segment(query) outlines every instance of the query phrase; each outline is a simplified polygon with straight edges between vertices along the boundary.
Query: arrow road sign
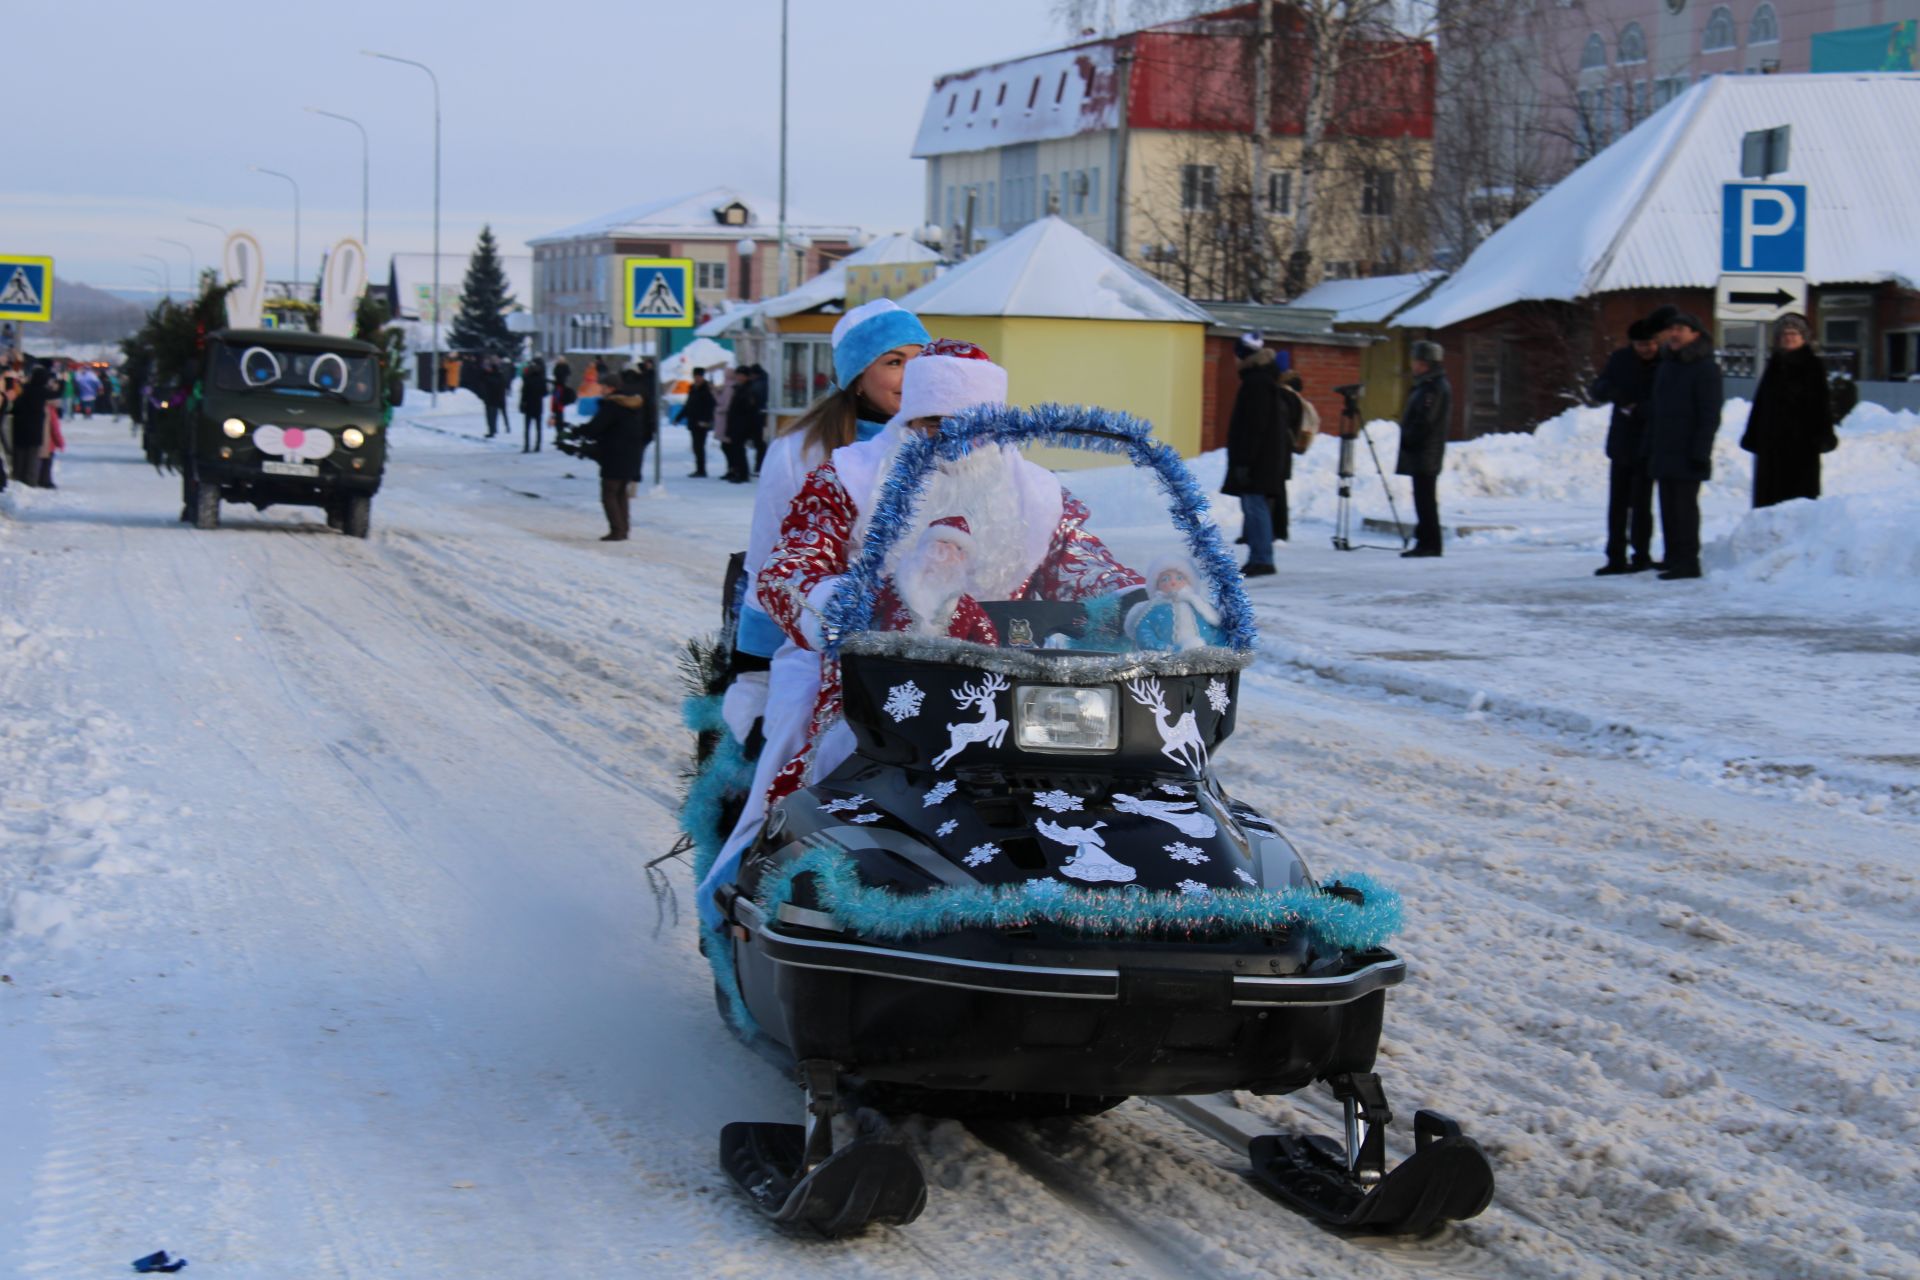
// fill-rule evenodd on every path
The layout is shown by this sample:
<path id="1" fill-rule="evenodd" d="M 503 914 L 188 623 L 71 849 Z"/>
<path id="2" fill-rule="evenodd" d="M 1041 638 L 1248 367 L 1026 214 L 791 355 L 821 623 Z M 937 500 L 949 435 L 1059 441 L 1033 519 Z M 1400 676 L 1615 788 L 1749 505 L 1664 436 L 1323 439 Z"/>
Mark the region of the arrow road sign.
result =
<path id="1" fill-rule="evenodd" d="M 1715 314 L 1720 320 L 1758 322 L 1770 322 L 1789 312 L 1805 312 L 1807 287 L 1804 277 L 1734 274 L 1720 277 L 1716 290 Z"/>

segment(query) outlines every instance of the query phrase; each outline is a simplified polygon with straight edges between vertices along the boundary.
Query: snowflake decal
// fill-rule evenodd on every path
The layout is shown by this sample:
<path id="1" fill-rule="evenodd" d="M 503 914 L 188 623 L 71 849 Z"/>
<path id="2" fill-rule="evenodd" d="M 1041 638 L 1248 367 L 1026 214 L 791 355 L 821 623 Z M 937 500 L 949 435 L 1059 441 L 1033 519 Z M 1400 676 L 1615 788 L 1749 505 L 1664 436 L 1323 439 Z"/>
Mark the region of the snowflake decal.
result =
<path id="1" fill-rule="evenodd" d="M 1258 881 L 1244 869 L 1237 867 L 1233 869 L 1236 877 L 1250 887 L 1258 888 Z"/>
<path id="2" fill-rule="evenodd" d="M 1216 713 L 1224 713 L 1231 702 L 1226 685 L 1221 679 L 1210 679 L 1206 691 L 1206 698 Z"/>
<path id="3" fill-rule="evenodd" d="M 831 801 L 817 806 L 821 811 L 831 813 L 849 812 L 858 809 L 866 804 L 868 800 L 862 793 L 854 796 Z"/>
<path id="4" fill-rule="evenodd" d="M 963 860 L 964 864 L 969 867 L 978 867 L 994 859 L 1001 852 L 996 844 L 988 842 L 973 847 Z"/>
<path id="5" fill-rule="evenodd" d="M 909 681 L 891 687 L 882 709 L 897 723 L 915 716 L 920 712 L 925 694 L 914 681 Z"/>
<path id="6" fill-rule="evenodd" d="M 862 814 L 852 818 L 851 822 L 855 824 L 866 824 L 876 822 L 880 820 L 881 814 Z"/>
<path id="7" fill-rule="evenodd" d="M 1193 865 L 1197 865 L 1210 861 L 1210 857 L 1195 846 L 1182 842 L 1175 842 L 1165 846 L 1165 850 L 1173 860 Z"/>
<path id="8" fill-rule="evenodd" d="M 1190 879 L 1184 879 L 1177 884 L 1182 895 L 1206 897 L 1211 896 L 1211 891 L 1210 887 L 1200 882 Z"/>
<path id="9" fill-rule="evenodd" d="M 1057 813 L 1083 810 L 1083 802 L 1081 798 L 1058 789 L 1050 791 L 1035 793 L 1032 798 L 1035 804 L 1052 812 Z"/>
<path id="10" fill-rule="evenodd" d="M 957 785 L 954 780 L 949 779 L 938 783 L 923 795 L 923 807 L 930 807 L 939 804 L 954 793 Z"/>
<path id="11" fill-rule="evenodd" d="M 1063 894 L 1067 887 L 1056 879 L 1041 877 L 1028 879 L 1027 884 L 1028 889 L 1037 896 L 1051 897 Z"/>
<path id="12" fill-rule="evenodd" d="M 956 830 L 958 825 L 957 821 L 953 820 L 947 820 L 940 825 L 936 831 L 936 835 L 940 837 L 946 837 Z"/>
<path id="13" fill-rule="evenodd" d="M 1165 782 L 1161 782 L 1156 784 L 1158 790 L 1164 794 L 1184 797 L 1190 794 L 1187 788 L 1177 784 Z"/>

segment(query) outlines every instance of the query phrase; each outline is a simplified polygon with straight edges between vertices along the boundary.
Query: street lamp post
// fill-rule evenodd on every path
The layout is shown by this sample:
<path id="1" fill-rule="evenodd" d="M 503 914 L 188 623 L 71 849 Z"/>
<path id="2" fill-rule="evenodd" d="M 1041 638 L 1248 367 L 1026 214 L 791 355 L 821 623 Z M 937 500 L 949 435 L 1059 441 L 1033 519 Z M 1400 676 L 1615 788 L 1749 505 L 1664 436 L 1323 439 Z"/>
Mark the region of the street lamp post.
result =
<path id="1" fill-rule="evenodd" d="M 163 237 L 154 237 L 159 242 L 183 249 L 187 254 L 189 261 L 189 292 L 197 291 L 198 284 L 197 260 L 190 245 L 179 240 Z"/>
<path id="2" fill-rule="evenodd" d="M 136 270 L 143 272 L 153 279 L 154 283 L 158 286 L 162 284 L 163 280 L 162 274 L 151 267 L 135 264 Z M 164 264 L 164 259 L 160 259 Z"/>
<path id="3" fill-rule="evenodd" d="M 427 74 L 432 82 L 434 99 L 434 212 L 432 293 L 433 362 L 429 380 L 431 405 L 437 405 L 437 390 L 440 377 L 440 323 L 441 309 L 440 286 L 441 128 L 440 88 L 435 73 L 423 62 L 368 50 L 362 50 L 363 55 L 417 67 Z"/>
<path id="4" fill-rule="evenodd" d="M 162 256 L 154 254 L 143 254 L 139 256 L 161 264 L 165 296 L 171 300 L 170 267 L 170 261 Z"/>
<path id="5" fill-rule="evenodd" d="M 305 110 L 310 113 L 346 122 L 359 129 L 362 141 L 363 164 L 362 185 L 362 210 L 361 245 L 364 253 L 367 247 L 368 229 L 369 155 L 368 133 L 363 124 L 354 118 L 308 105 Z"/>
<path id="6" fill-rule="evenodd" d="M 301 202 L 299 184 L 292 176 L 283 172 L 255 165 L 249 165 L 253 171 L 280 178 L 289 182 L 294 191 L 294 261 L 293 288 L 295 296 L 299 294 L 300 278 L 300 258 Z"/>
<path id="7" fill-rule="evenodd" d="M 788 0 L 781 0 L 781 61 L 780 84 L 781 90 L 779 168 L 778 284 L 780 295 L 789 291 L 789 278 L 787 252 L 787 157 L 788 135 Z"/>

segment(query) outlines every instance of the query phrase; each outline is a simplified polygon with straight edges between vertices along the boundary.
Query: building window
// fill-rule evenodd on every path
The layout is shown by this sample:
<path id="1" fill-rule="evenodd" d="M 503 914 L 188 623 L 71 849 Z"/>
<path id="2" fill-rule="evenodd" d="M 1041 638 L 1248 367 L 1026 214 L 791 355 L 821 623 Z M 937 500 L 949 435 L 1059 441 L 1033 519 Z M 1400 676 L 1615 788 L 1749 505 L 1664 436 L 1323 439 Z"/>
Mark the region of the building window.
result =
<path id="1" fill-rule="evenodd" d="M 1644 79 L 1637 82 L 1635 86 L 1635 97 L 1634 122 L 1637 123 L 1647 118 L 1650 113 L 1650 95 L 1651 83 Z"/>
<path id="2" fill-rule="evenodd" d="M 1088 188 L 1087 174 L 1085 170 L 1076 170 L 1072 176 L 1072 206 L 1075 216 L 1083 216 L 1086 211 L 1086 199 Z"/>
<path id="3" fill-rule="evenodd" d="M 1776 14 L 1773 5 L 1762 3 L 1751 18 L 1748 45 L 1755 45 L 1779 43 L 1779 33 Z"/>
<path id="4" fill-rule="evenodd" d="M 1589 90 L 1579 90 L 1576 95 L 1577 106 L 1576 133 L 1579 158 L 1583 160 L 1589 158 L 1599 150 L 1598 122 L 1595 114 L 1596 92 Z"/>
<path id="5" fill-rule="evenodd" d="M 1637 23 L 1630 23 L 1621 33 L 1618 44 L 1618 62 L 1622 64 L 1631 64 L 1644 63 L 1647 59 L 1647 45 L 1643 28 Z"/>
<path id="6" fill-rule="evenodd" d="M 1920 330 L 1891 331 L 1886 336 L 1887 343 L 1886 376 L 1889 380 L 1899 381 L 1920 379 Z"/>
<path id="7" fill-rule="evenodd" d="M 727 264 L 723 262 L 697 262 L 696 267 L 696 289 L 713 290 L 724 292 L 727 286 Z"/>
<path id="8" fill-rule="evenodd" d="M 946 205 L 944 226 L 951 227 L 956 226 L 956 203 L 955 186 L 949 185 L 946 189 Z"/>
<path id="9" fill-rule="evenodd" d="M 1290 216 L 1292 211 L 1292 171 L 1269 172 L 1267 179 L 1267 212 L 1274 216 Z"/>
<path id="10" fill-rule="evenodd" d="M 832 347 L 827 335 L 816 337 L 782 339 L 779 345 L 779 370 L 773 382 L 777 403 L 772 406 L 776 413 L 796 414 L 805 410 L 812 402 L 831 388 L 833 380 Z"/>
<path id="11" fill-rule="evenodd" d="M 1032 82 L 1027 107 L 1029 111 L 1033 109 L 1037 101 L 1037 96 L 1040 88 L 1041 80 L 1039 76 L 1035 76 Z"/>
<path id="12" fill-rule="evenodd" d="M 1217 206 L 1217 167 L 1210 165 L 1181 165 L 1181 212 L 1212 212 Z"/>
<path id="13" fill-rule="evenodd" d="M 1606 64 L 1606 44 L 1598 33 L 1589 36 L 1583 47 L 1579 66 L 1582 71 L 1604 68 Z"/>
<path id="14" fill-rule="evenodd" d="M 1390 171 L 1368 168 L 1363 173 L 1361 212 L 1363 216 L 1392 217 L 1394 210 L 1395 181 L 1396 175 Z"/>
<path id="15" fill-rule="evenodd" d="M 996 108 L 1004 105 L 1008 86 L 1004 81 L 999 87 L 995 104 Z"/>
<path id="16" fill-rule="evenodd" d="M 1039 216 L 1046 216 L 1054 211 L 1051 174 L 1043 174 L 1040 178 L 1040 197 L 1041 205 Z"/>
<path id="17" fill-rule="evenodd" d="M 989 181 L 986 186 L 985 224 L 991 226 L 998 226 L 997 193 L 998 181 Z"/>
<path id="18" fill-rule="evenodd" d="M 975 88 L 970 104 L 970 113 L 976 113 L 979 107 L 982 90 Z"/>
<path id="19" fill-rule="evenodd" d="M 1708 20 L 1702 38 L 1702 52 L 1728 51 L 1735 47 L 1736 33 L 1734 21 L 1730 9 L 1722 5 L 1713 10 Z"/>
<path id="20" fill-rule="evenodd" d="M 953 115 L 957 105 L 957 92 L 950 96 L 948 110 L 946 114 L 949 118 Z"/>
<path id="21" fill-rule="evenodd" d="M 1101 179 L 1101 170 L 1097 166 L 1091 169 L 1090 178 L 1089 203 L 1089 212 L 1095 214 L 1100 213 Z"/>
<path id="22" fill-rule="evenodd" d="M 1063 100 L 1069 73 L 1063 69 L 1060 75 L 1056 90 L 1055 103 L 1058 106 Z"/>

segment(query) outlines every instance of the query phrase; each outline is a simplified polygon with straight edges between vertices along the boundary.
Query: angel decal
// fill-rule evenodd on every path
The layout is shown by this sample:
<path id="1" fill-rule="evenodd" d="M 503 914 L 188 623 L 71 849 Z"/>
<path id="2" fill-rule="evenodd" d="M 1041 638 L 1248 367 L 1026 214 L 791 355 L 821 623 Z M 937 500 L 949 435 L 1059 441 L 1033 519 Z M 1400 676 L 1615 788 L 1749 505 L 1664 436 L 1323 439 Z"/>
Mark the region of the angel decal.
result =
<path id="1" fill-rule="evenodd" d="M 1097 821 L 1090 827 L 1064 826 L 1042 819 L 1035 823 L 1035 831 L 1051 840 L 1074 847 L 1077 852 L 1058 868 L 1061 874 L 1074 879 L 1090 882 L 1132 882 L 1136 876 L 1135 869 L 1112 859 L 1105 850 L 1103 840 L 1097 831 L 1106 824 Z"/>
<path id="2" fill-rule="evenodd" d="M 1199 811 L 1195 800 L 1165 800 L 1153 798 L 1140 798 L 1124 793 L 1115 793 L 1112 797 L 1113 807 L 1118 811 L 1152 818 L 1170 824 L 1188 836 L 1196 838 L 1210 838 L 1216 834 L 1217 826 L 1213 818 Z"/>

